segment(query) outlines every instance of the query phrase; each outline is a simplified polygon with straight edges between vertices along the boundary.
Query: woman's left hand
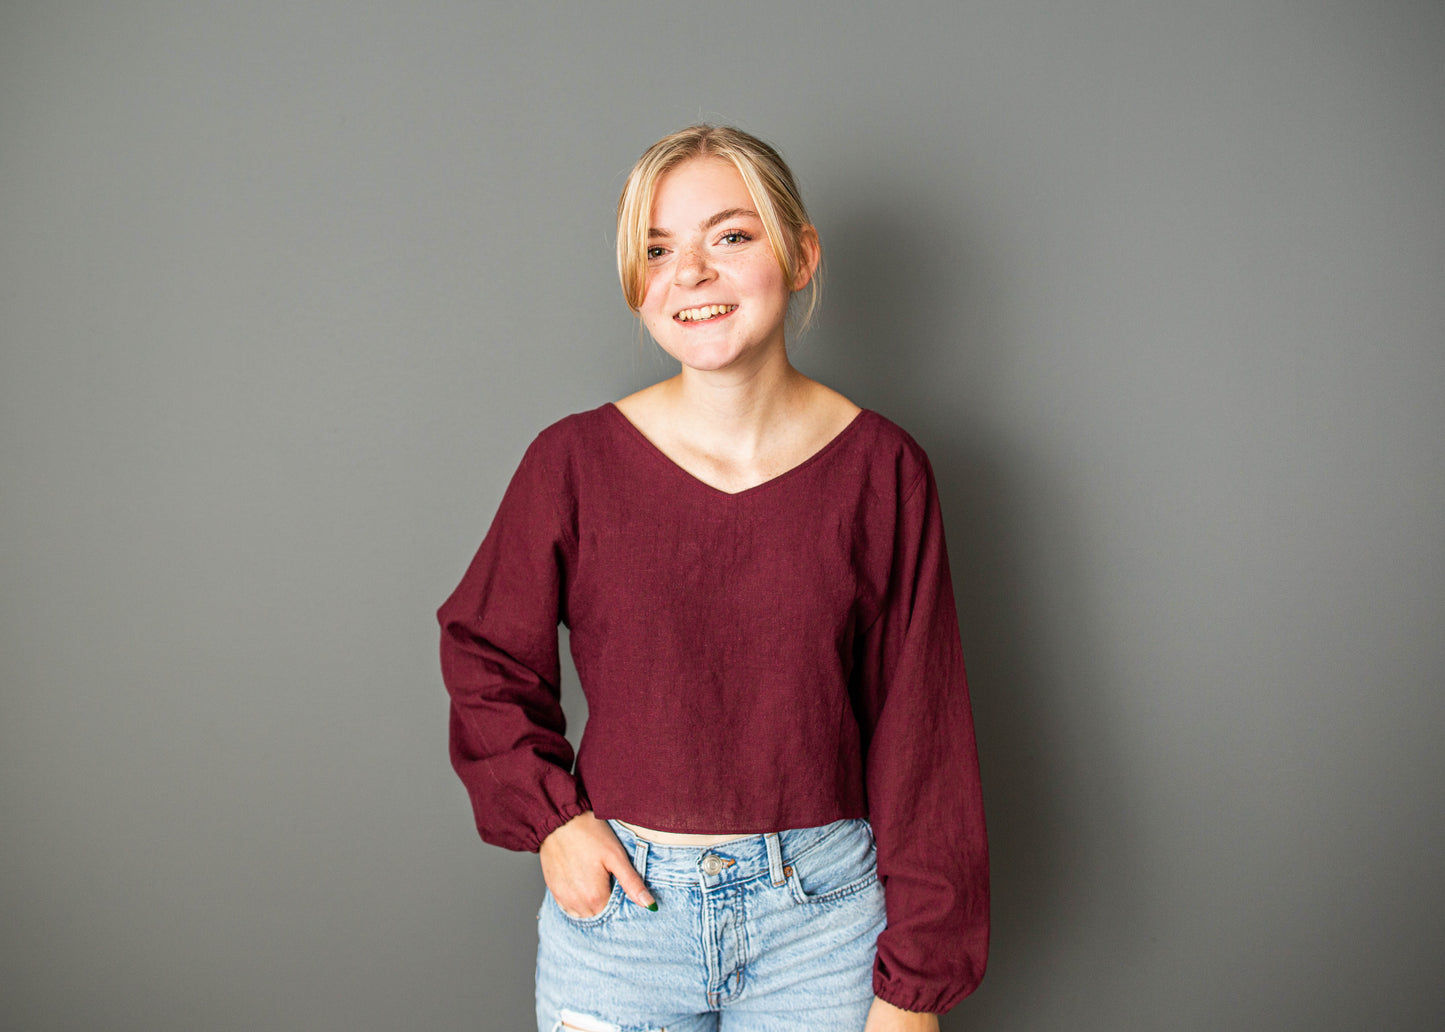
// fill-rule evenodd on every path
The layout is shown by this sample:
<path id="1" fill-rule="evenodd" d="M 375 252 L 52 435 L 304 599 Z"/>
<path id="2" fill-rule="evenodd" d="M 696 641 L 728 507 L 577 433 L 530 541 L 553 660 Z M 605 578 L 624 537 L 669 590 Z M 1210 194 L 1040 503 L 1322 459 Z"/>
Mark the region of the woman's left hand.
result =
<path id="1" fill-rule="evenodd" d="M 864 1032 L 939 1032 L 939 1020 L 936 1014 L 907 1011 L 896 1007 L 876 996 L 867 1018 Z"/>

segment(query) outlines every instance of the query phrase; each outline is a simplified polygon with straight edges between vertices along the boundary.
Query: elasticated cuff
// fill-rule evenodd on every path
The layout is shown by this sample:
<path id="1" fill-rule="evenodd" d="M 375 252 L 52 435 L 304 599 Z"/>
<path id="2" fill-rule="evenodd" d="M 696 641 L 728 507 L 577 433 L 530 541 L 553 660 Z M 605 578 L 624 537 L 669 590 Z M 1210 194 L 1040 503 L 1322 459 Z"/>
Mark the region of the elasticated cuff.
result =
<path id="1" fill-rule="evenodd" d="M 973 991 L 977 985 L 971 985 L 961 990 L 949 990 L 941 992 L 932 989 L 906 986 L 887 981 L 875 967 L 873 978 L 873 989 L 875 996 L 894 1006 L 904 1010 L 923 1013 L 944 1014 Z"/>
<path id="2" fill-rule="evenodd" d="M 572 819 L 592 810 L 591 802 L 579 792 L 577 802 L 564 804 L 547 818 L 537 829 L 537 835 L 530 847 L 530 851 L 535 853 L 539 851 L 542 841 L 554 831 Z"/>

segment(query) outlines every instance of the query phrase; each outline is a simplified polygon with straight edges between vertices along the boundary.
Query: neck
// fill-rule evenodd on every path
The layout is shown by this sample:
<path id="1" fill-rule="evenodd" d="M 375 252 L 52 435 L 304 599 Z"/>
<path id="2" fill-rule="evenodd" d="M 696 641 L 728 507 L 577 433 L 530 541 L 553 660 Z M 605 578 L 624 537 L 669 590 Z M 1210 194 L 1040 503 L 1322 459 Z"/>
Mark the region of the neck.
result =
<path id="1" fill-rule="evenodd" d="M 748 370 L 702 371 L 685 368 L 671 383 L 674 404 L 673 409 L 688 426 L 689 435 L 713 449 L 739 455 L 755 453 L 774 428 L 794 414 L 811 381 L 791 366 L 781 349 L 775 359 Z"/>

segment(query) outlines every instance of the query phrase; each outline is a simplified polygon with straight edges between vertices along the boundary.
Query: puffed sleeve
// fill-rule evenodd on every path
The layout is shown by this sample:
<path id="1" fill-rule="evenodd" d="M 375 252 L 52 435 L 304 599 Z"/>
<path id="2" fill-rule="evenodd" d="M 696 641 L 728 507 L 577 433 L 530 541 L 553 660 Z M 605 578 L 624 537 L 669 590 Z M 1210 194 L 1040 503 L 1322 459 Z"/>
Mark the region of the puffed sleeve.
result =
<path id="1" fill-rule="evenodd" d="M 536 851 L 549 832 L 591 807 L 572 773 L 573 750 L 564 736 L 565 722 L 560 704 L 558 626 L 564 618 L 567 571 L 576 553 L 575 512 L 566 457 L 546 443 L 545 435 L 532 444 L 509 485 L 489 531 L 458 587 L 440 608 L 442 676 L 451 699 L 450 748 L 452 763 L 470 795 L 478 829 L 484 841 L 513 850 Z"/>
<path id="2" fill-rule="evenodd" d="M 885 893 L 888 926 L 878 939 L 874 976 L 874 994 L 906 1010 L 943 1013 L 976 988 L 984 973 L 988 946 L 989 896 L 987 849 L 975 738 L 937 492 L 926 457 L 922 470 L 900 501 L 893 529 L 893 562 L 881 611 L 859 639 L 855 685 L 865 738 L 865 773 L 870 815 L 878 848 L 878 869 Z"/>

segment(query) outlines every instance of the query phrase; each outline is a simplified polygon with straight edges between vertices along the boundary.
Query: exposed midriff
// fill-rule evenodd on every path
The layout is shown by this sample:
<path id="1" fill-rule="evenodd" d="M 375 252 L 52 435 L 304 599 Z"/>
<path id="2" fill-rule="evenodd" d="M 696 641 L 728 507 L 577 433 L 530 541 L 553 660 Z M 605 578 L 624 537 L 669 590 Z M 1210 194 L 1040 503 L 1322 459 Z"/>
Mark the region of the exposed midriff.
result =
<path id="1" fill-rule="evenodd" d="M 750 836 L 734 834 L 713 835 L 694 833 L 674 833 L 654 830 L 624 822 L 618 821 L 625 827 L 638 837 L 654 844 L 691 847 L 708 847 Z"/>

